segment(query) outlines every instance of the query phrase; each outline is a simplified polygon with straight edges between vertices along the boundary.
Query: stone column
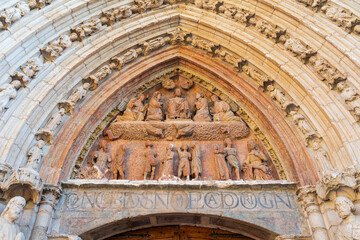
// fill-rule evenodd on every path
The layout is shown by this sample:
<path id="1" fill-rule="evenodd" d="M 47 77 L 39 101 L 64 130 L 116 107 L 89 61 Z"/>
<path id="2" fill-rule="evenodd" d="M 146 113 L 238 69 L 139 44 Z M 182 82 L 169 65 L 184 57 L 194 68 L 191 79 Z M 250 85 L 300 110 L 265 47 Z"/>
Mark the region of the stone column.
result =
<path id="1" fill-rule="evenodd" d="M 315 186 L 304 186 L 299 188 L 297 192 L 299 203 L 300 203 L 309 223 L 309 225 L 312 231 L 313 239 L 316 240 L 329 240 L 328 232 L 327 231 L 323 217 L 322 213 L 320 212 L 320 208 L 317 201 L 317 196 L 315 188 Z"/>
<path id="2" fill-rule="evenodd" d="M 41 201 L 39 205 L 39 209 L 37 214 L 36 219 L 30 239 L 33 240 L 46 240 L 47 238 L 46 236 L 49 225 L 54 211 L 57 203 L 61 195 L 61 190 L 59 186 L 55 185 L 45 185 L 42 192 Z"/>

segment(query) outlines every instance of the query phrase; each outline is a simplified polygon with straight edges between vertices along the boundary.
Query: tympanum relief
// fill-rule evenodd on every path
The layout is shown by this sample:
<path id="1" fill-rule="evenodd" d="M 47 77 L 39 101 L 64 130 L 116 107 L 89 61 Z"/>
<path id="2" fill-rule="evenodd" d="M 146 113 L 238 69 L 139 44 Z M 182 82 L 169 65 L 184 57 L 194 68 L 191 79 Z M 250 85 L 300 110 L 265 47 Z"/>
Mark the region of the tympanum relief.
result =
<path id="1" fill-rule="evenodd" d="M 104 130 L 100 137 L 91 148 L 79 171 L 75 174 L 75 178 L 86 179 L 117 179 L 140 180 L 174 180 L 178 181 L 197 180 L 268 180 L 277 178 L 273 166 L 265 152 L 256 139 L 255 135 L 236 112 L 236 108 L 222 95 L 218 96 L 183 76 L 175 76 L 165 79 L 150 89 L 136 95 L 128 97 L 128 102 L 120 105 L 124 108 Z"/>

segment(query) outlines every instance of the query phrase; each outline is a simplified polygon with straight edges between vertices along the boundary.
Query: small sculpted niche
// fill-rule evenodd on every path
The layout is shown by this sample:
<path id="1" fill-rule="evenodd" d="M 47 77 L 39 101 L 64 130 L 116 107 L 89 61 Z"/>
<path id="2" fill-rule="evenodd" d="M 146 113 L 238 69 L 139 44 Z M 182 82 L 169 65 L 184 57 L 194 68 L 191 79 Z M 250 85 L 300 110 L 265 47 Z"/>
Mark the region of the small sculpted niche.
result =
<path id="1" fill-rule="evenodd" d="M 100 136 L 91 147 L 80 168 L 73 176 L 77 179 L 117 179 L 140 180 L 239 180 L 267 180 L 278 179 L 275 169 L 266 152 L 247 125 L 235 111 L 239 108 L 223 96 L 221 98 L 188 78 L 180 76 L 176 76 L 172 78 L 165 78 L 162 82 L 143 92 L 130 98 L 121 111 L 108 125 Z"/>

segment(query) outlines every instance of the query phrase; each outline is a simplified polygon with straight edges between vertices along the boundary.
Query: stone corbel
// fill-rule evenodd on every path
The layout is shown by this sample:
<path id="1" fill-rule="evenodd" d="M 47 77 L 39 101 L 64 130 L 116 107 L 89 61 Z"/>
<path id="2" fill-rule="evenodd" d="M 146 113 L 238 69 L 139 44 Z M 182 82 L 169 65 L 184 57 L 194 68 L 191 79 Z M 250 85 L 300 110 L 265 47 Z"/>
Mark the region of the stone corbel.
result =
<path id="1" fill-rule="evenodd" d="M 339 196 L 343 196 L 348 198 L 351 200 L 355 200 L 356 193 L 360 186 L 360 165 L 356 165 L 347 168 L 341 171 L 334 172 L 330 172 L 326 173 L 316 185 L 316 191 L 319 197 L 324 201 L 328 200 L 332 200 Z"/>
<path id="2" fill-rule="evenodd" d="M 24 167 L 16 170 L 12 171 L 11 175 L 7 178 L 5 182 L 2 183 L 1 187 L 5 194 L 5 198 L 10 198 L 16 196 L 22 196 L 27 200 L 32 199 L 33 203 L 38 203 L 40 200 L 41 192 L 43 188 L 43 183 L 38 172 L 31 168 Z"/>

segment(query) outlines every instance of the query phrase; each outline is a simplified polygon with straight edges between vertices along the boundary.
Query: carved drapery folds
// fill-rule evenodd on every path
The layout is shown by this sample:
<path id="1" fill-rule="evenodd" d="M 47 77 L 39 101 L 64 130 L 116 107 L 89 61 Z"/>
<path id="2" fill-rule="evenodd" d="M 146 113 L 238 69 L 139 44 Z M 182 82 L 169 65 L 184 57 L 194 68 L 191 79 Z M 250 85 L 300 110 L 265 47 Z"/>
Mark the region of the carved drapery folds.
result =
<path id="1" fill-rule="evenodd" d="M 20 231 L 19 227 L 16 222 L 21 216 L 24 208 L 26 204 L 26 200 L 22 197 L 21 196 L 17 196 L 10 199 L 4 210 L 1 214 L 0 217 L 0 238 L 3 240 L 25 240 L 25 235 Z"/>

